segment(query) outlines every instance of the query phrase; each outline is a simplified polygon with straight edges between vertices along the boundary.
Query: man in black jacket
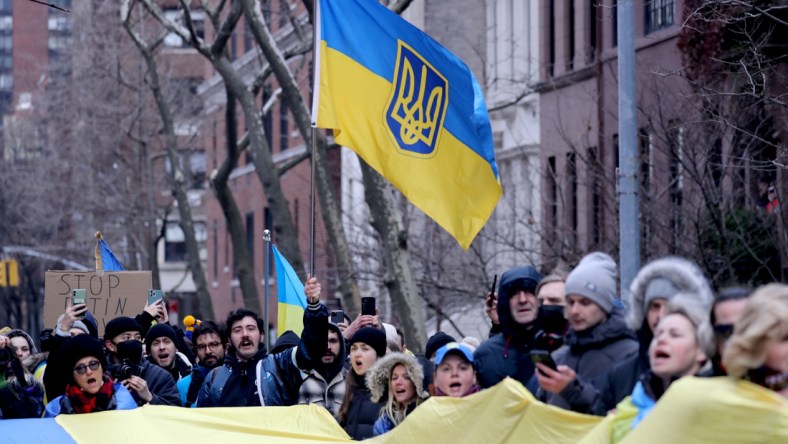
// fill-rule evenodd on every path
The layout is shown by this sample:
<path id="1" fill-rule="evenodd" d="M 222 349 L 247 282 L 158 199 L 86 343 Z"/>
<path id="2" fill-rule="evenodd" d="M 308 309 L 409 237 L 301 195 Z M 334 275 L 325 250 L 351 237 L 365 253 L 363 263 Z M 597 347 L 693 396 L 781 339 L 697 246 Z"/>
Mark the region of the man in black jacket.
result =
<path id="1" fill-rule="evenodd" d="M 481 344 L 474 354 L 478 381 L 483 388 L 491 387 L 508 376 L 520 381 L 525 387 L 533 375 L 534 367 L 529 354 L 533 346 L 533 339 L 538 329 L 536 325 L 538 306 L 535 290 L 542 277 L 537 270 L 530 266 L 511 268 L 502 274 L 498 291 L 497 312 L 501 333 L 492 336 Z"/>
<path id="2" fill-rule="evenodd" d="M 157 365 L 152 364 L 142 357 L 143 346 L 141 333 L 143 329 L 135 319 L 127 317 L 117 317 L 106 324 L 104 336 L 110 370 L 131 393 L 138 405 L 149 404 L 182 406 L 175 381 L 169 373 Z"/>
<path id="3" fill-rule="evenodd" d="M 304 317 L 304 328 L 299 346 L 269 355 L 264 347 L 264 325 L 258 314 L 243 308 L 230 313 L 226 322 L 230 346 L 222 366 L 214 369 L 206 376 L 196 402 L 196 407 L 276 406 L 288 406 L 296 403 L 300 385 L 325 351 L 328 334 L 328 313 L 324 305 L 319 303 L 320 285 L 315 278 L 310 278 L 305 286 L 308 304 Z"/>

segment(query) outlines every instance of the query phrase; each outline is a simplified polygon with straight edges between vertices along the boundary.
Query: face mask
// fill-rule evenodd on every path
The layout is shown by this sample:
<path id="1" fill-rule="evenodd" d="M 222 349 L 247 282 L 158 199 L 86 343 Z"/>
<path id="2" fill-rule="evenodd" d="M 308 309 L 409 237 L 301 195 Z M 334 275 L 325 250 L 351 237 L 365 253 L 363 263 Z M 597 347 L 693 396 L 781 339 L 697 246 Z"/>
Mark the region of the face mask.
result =
<path id="1" fill-rule="evenodd" d="M 116 344 L 117 348 L 116 356 L 122 360 L 127 359 L 135 364 L 139 364 L 141 360 L 142 356 L 143 346 L 142 342 L 135 340 L 128 340 Z"/>
<path id="2" fill-rule="evenodd" d="M 567 321 L 564 317 L 564 307 L 556 305 L 541 305 L 538 310 L 538 316 L 537 318 L 542 330 L 549 334 L 558 335 L 562 335 L 565 333 L 567 325 Z"/>

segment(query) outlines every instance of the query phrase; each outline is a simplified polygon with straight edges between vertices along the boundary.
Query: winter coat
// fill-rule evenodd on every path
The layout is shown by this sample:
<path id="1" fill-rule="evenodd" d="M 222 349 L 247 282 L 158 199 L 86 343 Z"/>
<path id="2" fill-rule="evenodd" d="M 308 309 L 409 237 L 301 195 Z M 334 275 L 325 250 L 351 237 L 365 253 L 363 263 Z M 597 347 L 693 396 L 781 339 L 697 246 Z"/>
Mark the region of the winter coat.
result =
<path id="1" fill-rule="evenodd" d="M 650 262 L 640 270 L 631 284 L 629 292 L 624 300 L 627 311 L 626 322 L 630 329 L 638 332 L 644 321 L 647 307 L 644 307 L 646 291 L 651 281 L 656 278 L 663 278 L 669 280 L 680 293 L 688 293 L 696 295 L 700 304 L 710 307 L 714 299 L 714 295 L 706 278 L 696 264 L 686 259 L 679 257 L 665 257 Z"/>
<path id="2" fill-rule="evenodd" d="M 35 377 L 24 369 L 18 361 L 12 361 L 13 363 L 4 369 L 0 369 L 0 418 L 10 419 L 33 418 L 40 418 L 45 408 L 44 393 L 44 387 Z M 24 382 L 20 383 L 20 377 L 24 377 Z M 14 365 L 17 369 L 11 369 Z"/>
<path id="3" fill-rule="evenodd" d="M 533 347 L 532 341 L 538 329 L 536 322 L 526 325 L 518 324 L 512 319 L 509 301 L 515 290 L 522 287 L 535 288 L 541 278 L 540 274 L 532 267 L 519 267 L 507 271 L 502 275 L 498 293 L 498 302 L 497 309 L 500 323 L 501 333 L 493 336 L 483 342 L 474 353 L 474 363 L 476 368 L 478 381 L 481 387 L 486 388 L 491 387 L 507 377 L 511 377 L 519 381 L 526 387 L 533 375 L 534 367 L 529 354 Z"/>
<path id="4" fill-rule="evenodd" d="M 179 395 L 175 381 L 167 371 L 160 367 L 147 361 L 147 359 L 143 359 L 139 365 L 139 376 L 146 381 L 148 388 L 152 395 L 151 405 L 162 405 L 181 406 Z M 135 392 L 131 393 L 139 406 L 145 403 Z"/>
<path id="5" fill-rule="evenodd" d="M 366 384 L 369 388 L 371 393 L 371 398 L 373 402 L 386 402 L 388 394 L 390 376 L 394 367 L 401 364 L 405 366 L 407 373 L 415 388 L 416 397 L 423 399 L 427 398 L 427 393 L 423 391 L 422 385 L 423 379 L 423 371 L 418 361 L 414 356 L 403 353 L 389 353 L 376 361 L 366 374 Z"/>
<path id="6" fill-rule="evenodd" d="M 365 384 L 361 384 L 353 392 L 353 398 L 348 408 L 347 419 L 340 424 L 351 438 L 355 440 L 362 440 L 374 436 L 373 431 L 373 427 L 380 415 L 381 410 L 383 407 L 383 402 L 373 402 L 371 399 L 371 393 Z"/>
<path id="7" fill-rule="evenodd" d="M 208 373 L 211 369 L 202 366 L 198 363 L 193 366 L 190 374 L 182 378 L 176 383 L 179 393 L 182 405 L 186 407 L 194 407 L 202 385 Z"/>
<path id="8" fill-rule="evenodd" d="M 119 382 L 113 382 L 114 393 L 106 410 L 106 411 L 115 410 L 129 410 L 137 408 L 138 405 L 130 392 Z M 63 395 L 56 398 L 47 404 L 46 409 L 45 417 L 50 418 L 54 417 L 60 414 L 74 414 L 76 413 L 67 397 Z"/>
<path id="9" fill-rule="evenodd" d="M 340 350 L 335 362 L 329 365 L 317 364 L 315 368 L 310 371 L 308 377 L 303 381 L 298 394 L 298 404 L 313 404 L 320 405 L 328 409 L 336 419 L 345 393 L 345 379 L 349 371 L 344 366 L 344 359 L 347 355 L 346 344 L 340 330 L 335 324 L 329 323 L 328 328 L 338 334 L 340 345 Z M 331 380 L 327 382 L 326 377 L 333 375 Z"/>
<path id="10" fill-rule="evenodd" d="M 579 332 L 570 329 L 565 338 L 565 345 L 551 355 L 557 365 L 566 365 L 576 372 L 576 378 L 558 394 L 546 393 L 540 390 L 540 397 L 552 405 L 582 413 L 588 413 L 598 394 L 598 390 L 594 382 L 612 369 L 615 364 L 636 354 L 638 350 L 638 343 L 633 332 L 625 326 L 623 310 L 614 308 L 607 320 L 587 330 Z"/>
<path id="11" fill-rule="evenodd" d="M 648 351 L 653 335 L 650 328 L 645 320 L 646 310 L 644 306 L 646 293 L 649 283 L 656 278 L 666 278 L 681 292 L 697 295 L 699 303 L 710 305 L 713 301 L 714 295 L 702 271 L 691 261 L 678 257 L 665 257 L 653 261 L 641 268 L 630 286 L 630 290 L 624 301 L 627 311 L 626 321 L 629 328 L 636 332 L 639 345 L 638 353 L 619 363 L 598 382 L 598 396 L 592 404 L 590 414 L 604 416 L 626 397 L 631 394 L 639 378 L 650 369 Z"/>
<path id="12" fill-rule="evenodd" d="M 304 328 L 299 346 L 268 356 L 264 346 L 252 360 L 240 363 L 232 354 L 227 355 L 222 366 L 214 369 L 206 376 L 196 403 L 197 407 L 263 406 L 290 406 L 296 403 L 300 386 L 308 374 L 325 352 L 328 333 L 328 312 L 322 304 L 317 303 L 308 305 L 304 315 Z"/>

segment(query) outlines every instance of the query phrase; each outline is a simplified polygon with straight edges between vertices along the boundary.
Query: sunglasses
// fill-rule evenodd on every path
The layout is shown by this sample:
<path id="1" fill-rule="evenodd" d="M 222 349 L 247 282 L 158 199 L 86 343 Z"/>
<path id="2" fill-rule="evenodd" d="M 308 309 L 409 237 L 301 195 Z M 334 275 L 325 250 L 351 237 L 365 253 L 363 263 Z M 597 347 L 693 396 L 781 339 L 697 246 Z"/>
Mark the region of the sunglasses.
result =
<path id="1" fill-rule="evenodd" d="M 713 327 L 715 335 L 719 340 L 726 341 L 732 336 L 734 329 L 734 324 L 720 324 Z"/>
<path id="2" fill-rule="evenodd" d="M 82 375 L 86 373 L 89 368 L 91 371 L 95 371 L 99 369 L 101 365 L 99 361 L 90 361 L 87 365 L 83 364 L 79 365 L 72 370 L 78 374 Z"/>

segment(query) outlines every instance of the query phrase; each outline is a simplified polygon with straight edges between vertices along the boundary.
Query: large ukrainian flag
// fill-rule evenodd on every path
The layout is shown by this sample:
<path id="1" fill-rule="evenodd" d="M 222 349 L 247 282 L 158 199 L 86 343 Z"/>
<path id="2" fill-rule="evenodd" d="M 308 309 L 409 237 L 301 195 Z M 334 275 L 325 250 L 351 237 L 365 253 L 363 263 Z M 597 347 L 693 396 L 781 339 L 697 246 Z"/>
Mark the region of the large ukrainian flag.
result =
<path id="1" fill-rule="evenodd" d="M 489 218 L 502 193 L 494 154 L 490 123 L 481 88 L 468 67 L 454 55 L 431 38 L 374 0 L 318 0 L 315 10 L 316 69 L 312 115 L 314 126 L 334 129 L 336 142 L 353 150 L 372 167 L 396 186 L 412 202 L 451 234 L 466 249 Z"/>

